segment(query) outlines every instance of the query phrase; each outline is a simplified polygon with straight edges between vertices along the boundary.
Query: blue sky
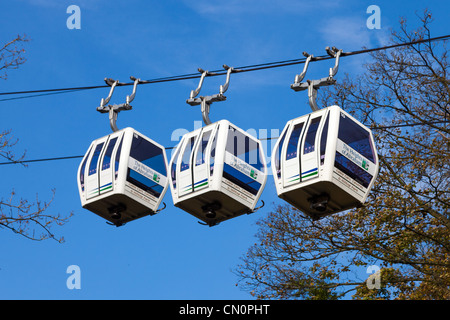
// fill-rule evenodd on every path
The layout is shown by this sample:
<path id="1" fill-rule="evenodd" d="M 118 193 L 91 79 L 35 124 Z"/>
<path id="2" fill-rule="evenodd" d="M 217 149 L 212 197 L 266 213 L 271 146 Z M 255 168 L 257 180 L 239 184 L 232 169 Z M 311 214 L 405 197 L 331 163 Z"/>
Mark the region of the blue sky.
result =
<path id="1" fill-rule="evenodd" d="M 226 64 L 234 67 L 302 57 L 302 51 L 322 56 L 327 45 L 350 51 L 387 44 L 390 28 L 397 28 L 400 16 L 407 17 L 412 28 L 417 25 L 416 11 L 419 15 L 425 8 L 424 1 L 341 1 L 337 0 L 293 1 L 244 0 L 220 1 L 202 0 L 196 1 L 16 0 L 1 2 L 0 19 L 1 41 L 6 43 L 18 34 L 25 34 L 32 40 L 25 44 L 27 62 L 17 70 L 9 70 L 7 81 L 0 80 L 0 92 L 94 85 L 103 85 L 105 76 L 129 83 L 129 76 L 150 79 L 196 72 L 197 68 L 215 70 Z M 0 228 L 0 299 L 251 299 L 250 295 L 235 286 L 237 278 L 231 271 L 255 241 L 256 223 L 274 204 L 279 203 L 271 175 L 262 196 L 267 206 L 255 214 L 238 217 L 211 228 L 199 225 L 195 218 L 173 206 L 169 189 L 164 199 L 168 208 L 155 216 L 139 219 L 119 228 L 107 225 L 104 220 L 81 207 L 76 182 L 76 173 L 80 159 L 31 163 L 27 168 L 17 165 L 1 166 L 0 196 L 7 198 L 13 189 L 19 198 L 49 200 L 52 188 L 56 190 L 55 198 L 49 209 L 50 213 L 66 215 L 73 210 L 74 215 L 66 225 L 52 229 L 56 236 L 65 236 L 63 245 L 53 241 L 35 242 Z M 26 149 L 28 159 L 83 155 L 92 140 L 110 133 L 107 115 L 98 113 L 95 109 L 110 90 L 106 88 L 79 92 L 0 102 L 1 114 L 0 120 L 1 130 L 10 129 L 19 141 L 14 150 L 19 155 Z M 226 119 L 245 130 L 254 129 L 261 137 L 267 133 L 277 136 L 287 121 L 310 112 L 306 94 L 293 92 L 289 87 L 302 65 L 232 75 L 226 101 L 212 104 L 211 121 Z M 167 147 L 174 146 L 180 139 L 179 133 L 194 130 L 195 121 L 201 121 L 200 108 L 187 105 L 185 101 L 199 82 L 195 79 L 139 86 L 132 110 L 120 113 L 118 123 L 119 128 L 130 126 Z M 448 34 L 448 14 L 450 7 L 447 1 L 429 1 L 426 5 L 433 14 L 432 37 Z M 336 80 L 342 79 L 344 72 L 355 76 L 364 71 L 362 65 L 370 60 L 368 55 L 342 58 Z M 366 27 L 367 6 L 377 4 L 381 10 L 381 30 L 371 30 Z M 81 8 L 81 30 L 68 30 L 66 8 L 73 4 Z M 77 264 L 81 271 L 81 289 L 68 290 L 66 268 Z M 331 60 L 310 64 L 307 79 L 327 76 Z M 217 93 L 223 77 L 206 78 L 202 94 Z M 122 103 L 132 87 L 116 88 L 111 103 Z M 270 142 L 265 146 L 268 157 L 272 146 Z"/>

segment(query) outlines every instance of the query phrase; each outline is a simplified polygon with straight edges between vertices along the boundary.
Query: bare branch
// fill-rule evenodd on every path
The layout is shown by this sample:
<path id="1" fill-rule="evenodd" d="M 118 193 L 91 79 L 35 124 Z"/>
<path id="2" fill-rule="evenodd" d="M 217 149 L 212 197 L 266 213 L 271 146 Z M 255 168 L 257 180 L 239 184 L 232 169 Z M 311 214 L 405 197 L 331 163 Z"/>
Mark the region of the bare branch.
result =
<path id="1" fill-rule="evenodd" d="M 26 62 L 26 58 L 24 56 L 25 50 L 23 47 L 24 43 L 31 40 L 24 35 L 17 35 L 17 37 L 9 42 L 3 45 L 0 49 L 0 79 L 7 80 L 7 69 L 17 69 L 18 67 Z"/>

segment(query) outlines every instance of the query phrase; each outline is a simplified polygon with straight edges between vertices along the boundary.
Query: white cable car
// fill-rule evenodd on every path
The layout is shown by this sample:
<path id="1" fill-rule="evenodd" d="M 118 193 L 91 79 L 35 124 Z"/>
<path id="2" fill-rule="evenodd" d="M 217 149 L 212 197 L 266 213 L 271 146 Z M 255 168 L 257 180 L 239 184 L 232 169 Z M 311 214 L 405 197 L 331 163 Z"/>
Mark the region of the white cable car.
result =
<path id="1" fill-rule="evenodd" d="M 335 51 L 336 61 L 335 68 L 330 69 L 330 76 L 317 81 L 309 81 L 305 83 L 300 83 L 304 76 L 309 62 L 313 56 L 308 56 L 303 73 L 297 77 L 291 88 L 297 91 L 308 89 L 310 106 L 315 111 L 310 114 L 288 121 L 277 142 L 274 147 L 272 155 L 272 169 L 278 196 L 314 219 L 318 219 L 334 213 L 361 206 L 365 201 L 377 176 L 379 166 L 376 148 L 371 131 L 353 117 L 338 106 L 332 106 L 322 109 L 317 108 L 315 101 L 317 87 L 334 83 L 333 77 L 337 71 L 339 52 Z"/>
<path id="2" fill-rule="evenodd" d="M 330 106 L 307 115 L 288 121 L 272 153 L 272 169 L 278 196 L 303 212 L 316 219 L 338 212 L 359 206 L 364 203 L 377 176 L 379 164 L 375 144 L 371 131 L 338 106 Z"/>
<path id="3" fill-rule="evenodd" d="M 167 160 L 164 147 L 145 136 L 132 128 L 118 130 L 115 124 L 118 111 L 131 109 L 129 103 L 134 97 L 136 85 L 140 81 L 136 79 L 132 97 L 127 97 L 127 103 L 123 105 L 106 106 L 118 81 L 113 83 L 109 97 L 102 102 L 98 110 L 102 112 L 109 112 L 113 133 L 92 142 L 78 169 L 78 185 L 82 206 L 107 220 L 114 225 L 119 226 L 130 221 L 159 212 L 158 208 L 168 187 L 167 168 Z"/>
<path id="4" fill-rule="evenodd" d="M 219 95 L 195 98 L 199 91 L 204 78 L 209 72 L 201 70 L 202 75 L 198 89 L 192 93 L 190 98 L 187 102 L 192 105 L 202 104 L 203 121 L 208 125 L 184 135 L 179 143 L 169 164 L 170 172 L 169 178 L 174 205 L 180 208 L 201 220 L 204 224 L 212 226 L 231 218 L 256 211 L 255 207 L 265 186 L 267 178 L 267 168 L 261 142 L 246 132 L 227 121 L 223 120 L 212 123 L 209 119 L 209 106 L 214 101 L 222 101 L 226 99 L 223 94 L 228 86 L 229 76 L 233 69 L 229 68 L 227 74 L 227 82 L 221 89 Z"/>

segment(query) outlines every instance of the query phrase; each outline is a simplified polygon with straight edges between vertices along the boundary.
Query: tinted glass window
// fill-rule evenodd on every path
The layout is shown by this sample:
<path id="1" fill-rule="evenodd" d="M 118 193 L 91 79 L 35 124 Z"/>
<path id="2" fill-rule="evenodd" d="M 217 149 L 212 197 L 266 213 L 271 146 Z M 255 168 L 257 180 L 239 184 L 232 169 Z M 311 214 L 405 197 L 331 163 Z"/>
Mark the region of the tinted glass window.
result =
<path id="1" fill-rule="evenodd" d="M 130 152 L 130 157 L 142 163 L 152 169 L 164 175 L 167 175 L 163 152 L 163 149 L 159 147 L 135 133 L 134 132 Z M 129 168 L 128 167 L 127 176 L 127 180 L 143 190 L 157 197 L 159 197 L 164 187 L 158 184 L 159 180 L 157 174 L 149 178 Z"/>
<path id="2" fill-rule="evenodd" d="M 320 162 L 322 166 L 324 163 L 326 147 L 328 131 L 329 119 L 329 112 L 328 114 L 322 132 L 320 143 Z"/>
<path id="3" fill-rule="evenodd" d="M 181 164 L 181 169 L 179 170 L 183 171 L 189 169 L 189 164 L 192 152 L 193 146 L 195 142 L 195 137 L 191 137 L 186 146 L 184 151 Z"/>
<path id="4" fill-rule="evenodd" d="M 260 147 L 259 143 L 231 126 L 230 125 L 227 140 L 226 151 L 232 154 L 238 158 L 244 161 L 260 171 L 264 171 L 264 165 L 261 160 L 261 156 Z"/>
<path id="5" fill-rule="evenodd" d="M 96 173 L 97 169 L 97 165 L 100 154 L 103 147 L 104 143 L 99 143 L 95 148 L 94 153 L 89 166 L 89 172 L 88 174 L 89 176 Z"/>
<path id="6" fill-rule="evenodd" d="M 305 140 L 303 154 L 307 154 L 314 151 L 315 149 L 315 142 L 317 131 L 320 121 L 321 117 L 317 117 L 317 118 L 312 119 L 310 124 L 308 128 Z"/>
<path id="7" fill-rule="evenodd" d="M 109 141 L 105 154 L 103 158 L 102 169 L 103 170 L 110 168 L 111 161 L 111 157 L 117 138 L 114 138 Z"/>
<path id="8" fill-rule="evenodd" d="M 90 148 L 86 155 L 85 159 L 83 161 L 80 171 L 80 182 L 82 191 L 84 191 L 84 174 L 86 163 L 91 151 L 91 148 Z"/>
<path id="9" fill-rule="evenodd" d="M 264 171 L 265 166 L 262 161 L 263 153 L 260 144 L 250 139 L 249 140 L 249 144 L 248 161 L 245 161 L 257 169 L 261 171 Z"/>
<path id="10" fill-rule="evenodd" d="M 176 188 L 176 168 L 178 161 L 178 155 L 180 151 L 180 147 L 176 152 L 174 156 L 173 157 L 174 161 L 173 159 L 171 170 L 171 175 L 172 179 L 173 187 Z"/>
<path id="11" fill-rule="evenodd" d="M 167 175 L 165 162 L 164 160 L 163 149 L 157 146 L 140 136 L 134 133 L 130 153 L 130 157 L 131 157 L 140 162 L 164 175 Z"/>
<path id="12" fill-rule="evenodd" d="M 287 131 L 287 129 L 282 136 L 277 147 L 277 149 L 275 152 L 275 161 L 276 173 L 278 178 L 281 178 L 281 153 Z"/>
<path id="13" fill-rule="evenodd" d="M 215 159 L 216 147 L 219 130 L 219 126 L 218 125 L 216 132 L 216 134 L 212 143 L 211 149 L 210 160 L 210 175 L 212 175 L 214 171 L 214 165 Z"/>
<path id="14" fill-rule="evenodd" d="M 302 130 L 303 126 L 304 123 L 300 123 L 295 125 L 288 141 L 288 143 L 286 155 L 286 160 L 288 160 L 297 157 L 297 152 L 300 135 Z"/>
<path id="15" fill-rule="evenodd" d="M 261 186 L 261 184 L 254 179 L 248 176 L 227 164 L 225 162 L 224 167 L 223 177 L 227 179 L 246 190 L 255 195 L 257 194 Z"/>
<path id="16" fill-rule="evenodd" d="M 261 160 L 262 155 L 261 155 L 259 143 L 255 141 L 232 126 L 229 126 L 228 134 L 227 138 L 226 151 L 247 163 L 251 166 L 261 171 L 264 171 L 264 166 Z M 256 181 L 256 171 L 252 169 L 249 171 L 250 176 L 247 175 L 225 163 L 224 166 L 223 177 L 253 194 L 256 195 L 261 187 L 260 183 Z"/>
<path id="17" fill-rule="evenodd" d="M 373 146 L 371 141 L 369 132 L 356 123 L 352 120 L 341 113 L 338 134 L 338 138 L 369 160 L 375 163 L 375 159 Z"/>
<path id="18" fill-rule="evenodd" d="M 336 152 L 335 162 L 335 166 L 346 174 L 355 181 L 360 184 L 366 188 L 368 187 L 371 181 L 372 177 L 369 173 L 360 167 L 350 160 L 348 159 L 338 152 Z"/>
<path id="19" fill-rule="evenodd" d="M 228 134 L 227 138 L 226 151 L 236 156 L 237 156 L 244 153 L 245 143 L 245 136 L 243 135 L 234 128 L 231 126 L 229 126 Z"/>
<path id="20" fill-rule="evenodd" d="M 116 153 L 115 164 L 115 179 L 117 179 L 118 175 L 119 168 L 119 164 L 121 152 L 123 139 L 121 139 L 121 141 L 119 145 L 118 149 Z"/>
<path id="21" fill-rule="evenodd" d="M 162 190 L 163 192 L 163 186 L 160 185 L 154 181 L 148 178 L 133 170 L 129 169 L 128 170 L 127 181 L 128 181 L 132 183 L 141 189 L 151 194 L 156 197 L 160 197 Z"/>
<path id="22" fill-rule="evenodd" d="M 197 151 L 196 162 L 196 166 L 200 165 L 204 163 L 205 163 L 205 153 L 207 145 L 208 144 L 211 133 L 211 131 L 207 131 L 202 134 L 202 137 L 200 141 L 200 144 Z"/>

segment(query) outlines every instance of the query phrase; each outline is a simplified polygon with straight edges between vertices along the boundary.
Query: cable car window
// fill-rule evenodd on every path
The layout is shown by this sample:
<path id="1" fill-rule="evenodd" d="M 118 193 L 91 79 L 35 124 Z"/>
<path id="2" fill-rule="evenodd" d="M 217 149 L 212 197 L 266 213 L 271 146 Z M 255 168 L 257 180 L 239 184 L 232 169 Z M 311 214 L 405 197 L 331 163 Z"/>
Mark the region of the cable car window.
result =
<path id="1" fill-rule="evenodd" d="M 86 156 L 82 164 L 80 171 L 80 182 L 82 191 L 84 191 L 84 173 L 87 160 L 91 151 L 91 148 L 90 148 L 86 155 Z"/>
<path id="2" fill-rule="evenodd" d="M 120 157 L 122 146 L 123 139 L 121 139 L 121 141 L 119 145 L 118 149 L 116 153 L 115 164 L 115 179 L 117 179 L 118 175 L 119 167 Z"/>
<path id="3" fill-rule="evenodd" d="M 216 130 L 216 134 L 212 143 L 211 149 L 210 160 L 210 175 L 212 175 L 214 171 L 214 165 L 215 157 L 216 147 L 219 130 L 219 125 Z"/>
<path id="4" fill-rule="evenodd" d="M 197 151 L 196 162 L 196 166 L 200 165 L 204 163 L 205 163 L 205 153 L 207 145 L 208 144 L 211 133 L 211 131 L 207 131 L 202 134 L 202 138 L 200 142 L 200 144 Z"/>
<path id="5" fill-rule="evenodd" d="M 162 149 L 137 134 L 134 133 L 130 151 L 130 157 L 138 161 L 164 175 L 166 175 L 166 170 L 163 153 Z M 155 174 L 150 178 L 143 175 L 129 168 L 128 167 L 127 180 L 143 190 L 157 197 L 159 197 L 164 188 L 158 184 L 159 180 L 158 176 Z"/>
<path id="6" fill-rule="evenodd" d="M 228 134 L 227 138 L 226 151 L 236 156 L 241 153 L 244 148 L 244 139 L 241 134 L 238 137 L 238 133 L 236 129 L 231 126 L 229 126 Z M 240 149 L 238 152 L 238 148 Z"/>
<path id="7" fill-rule="evenodd" d="M 356 123 L 348 117 L 341 113 L 340 121 L 339 125 L 338 138 L 369 160 L 375 163 L 374 149 L 373 148 L 369 132 Z"/>
<path id="8" fill-rule="evenodd" d="M 130 157 L 131 157 L 138 161 L 162 174 L 166 175 L 166 168 L 164 159 L 163 150 L 159 147 L 150 142 L 142 137 L 134 133 L 130 153 Z"/>
<path id="9" fill-rule="evenodd" d="M 264 152 L 262 148 L 258 142 L 257 145 L 257 153 L 258 157 L 256 165 L 253 165 L 255 168 L 261 171 L 265 171 L 265 166 L 263 162 L 261 160 L 264 156 Z M 251 159 L 252 159 L 251 155 L 250 158 Z"/>
<path id="10" fill-rule="evenodd" d="M 229 126 L 226 148 L 226 151 L 249 164 L 262 172 L 264 167 L 261 161 L 261 156 L 259 146 L 259 144 L 248 136 L 242 133 L 231 126 Z M 246 190 L 256 196 L 261 186 L 261 183 L 257 182 L 254 170 L 250 170 L 250 176 L 243 173 L 226 163 L 224 165 L 223 176 L 230 181 Z"/>
<path id="11" fill-rule="evenodd" d="M 88 174 L 89 176 L 95 174 L 97 171 L 97 165 L 100 154 L 103 147 L 104 143 L 101 143 L 97 145 L 94 151 L 94 153 L 89 166 L 89 172 Z"/>
<path id="12" fill-rule="evenodd" d="M 286 130 L 281 138 L 279 143 L 275 152 L 275 161 L 276 173 L 278 178 L 281 178 L 281 153 L 285 138 L 286 134 L 287 134 L 287 130 Z"/>
<path id="13" fill-rule="evenodd" d="M 258 192 L 262 184 L 258 182 L 254 179 L 248 176 L 227 164 L 225 162 L 224 166 L 223 177 L 224 177 L 232 182 L 237 185 L 248 191 L 253 195 L 257 195 Z"/>
<path id="14" fill-rule="evenodd" d="M 286 156 L 286 160 L 292 159 L 297 157 L 297 151 L 298 147 L 299 139 L 304 123 L 299 123 L 294 126 L 293 130 L 289 139 L 287 149 Z"/>
<path id="15" fill-rule="evenodd" d="M 322 132 L 320 144 L 320 164 L 322 165 L 324 164 L 326 147 L 328 133 L 329 117 L 329 112 L 328 114 Z"/>
<path id="16" fill-rule="evenodd" d="M 193 146 L 195 141 L 195 137 L 191 137 L 190 140 L 190 142 L 188 142 L 188 145 L 186 145 L 182 159 L 180 172 L 181 171 L 184 171 L 188 169 L 189 169 L 189 163 L 191 156 Z"/>
<path id="17" fill-rule="evenodd" d="M 369 173 L 360 167 L 350 160 L 345 157 L 340 153 L 336 152 L 335 162 L 335 166 L 346 174 L 354 180 L 366 188 L 368 187 L 371 181 L 372 177 Z"/>
<path id="18" fill-rule="evenodd" d="M 114 138 L 109 141 L 104 157 L 103 156 L 102 170 L 106 170 L 106 169 L 110 168 L 111 161 L 111 157 L 117 138 Z"/>
<path id="19" fill-rule="evenodd" d="M 259 145 L 259 143 L 248 136 L 242 133 L 234 128 L 230 126 L 229 129 L 227 141 L 226 150 L 233 155 L 249 164 L 258 170 L 263 171 L 264 165 L 261 160 L 261 155 Z"/>
<path id="20" fill-rule="evenodd" d="M 252 139 L 248 137 L 246 137 L 246 146 L 245 161 L 258 170 L 263 171 L 264 171 L 264 165 L 262 161 L 261 160 L 262 156 L 261 151 L 260 144 Z"/>
<path id="21" fill-rule="evenodd" d="M 309 125 L 305 140 L 303 154 L 307 154 L 314 151 L 315 147 L 314 148 L 317 131 L 320 121 L 321 117 L 317 117 L 317 118 L 312 119 L 310 125 Z"/>
<path id="22" fill-rule="evenodd" d="M 154 181 L 133 170 L 132 171 L 129 167 L 127 177 L 127 181 L 131 182 L 132 183 L 141 189 L 155 196 L 155 197 L 159 197 L 164 188 L 160 185 Z"/>
<path id="23" fill-rule="evenodd" d="M 177 150 L 174 156 L 173 155 L 173 160 L 171 170 L 171 174 L 173 186 L 173 188 L 176 188 L 176 169 L 178 157 L 178 153 L 179 153 L 181 148 L 177 148 Z"/>

